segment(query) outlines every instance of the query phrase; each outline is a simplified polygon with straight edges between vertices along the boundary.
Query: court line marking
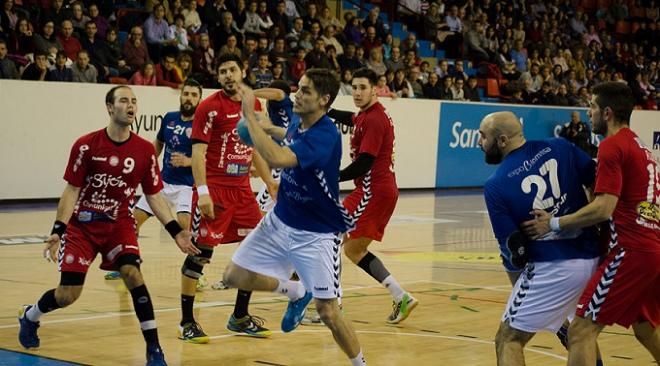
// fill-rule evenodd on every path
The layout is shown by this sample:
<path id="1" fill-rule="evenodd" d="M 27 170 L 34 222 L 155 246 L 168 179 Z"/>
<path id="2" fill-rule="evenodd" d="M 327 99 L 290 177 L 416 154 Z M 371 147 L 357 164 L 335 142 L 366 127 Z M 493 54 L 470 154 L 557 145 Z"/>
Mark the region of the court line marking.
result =
<path id="1" fill-rule="evenodd" d="M 449 336 L 433 334 L 425 334 L 401 332 L 373 331 L 365 330 L 355 330 L 356 333 L 361 334 L 391 335 L 398 336 L 414 337 L 437 338 L 483 344 L 494 345 L 494 341 L 489 341 L 471 338 L 463 337 Z M 567 361 L 567 358 L 563 356 L 549 352 L 527 347 L 526 346 L 525 351 L 536 353 L 560 360 Z M 249 337 L 236 334 L 223 334 L 225 335 L 210 336 L 209 339 L 220 339 L 234 337 Z M 295 330 L 295 333 L 330 333 L 329 328 L 324 330 Z M 274 333 L 284 334 L 284 332 L 275 330 L 271 332 Z"/>
<path id="2" fill-rule="evenodd" d="M 79 321 L 91 320 L 127 316 L 135 316 L 134 311 L 127 311 L 125 312 L 105 312 L 98 315 L 73 317 L 64 319 L 41 321 L 41 324 L 55 324 Z M 217 301 L 213 302 L 207 302 L 194 305 L 194 308 L 205 308 L 230 305 L 234 305 L 234 301 L 229 302 L 225 301 Z M 284 296 L 276 296 L 278 297 L 262 298 L 257 300 L 251 301 L 251 304 L 259 304 L 268 303 L 279 300 L 286 303 Z M 342 290 L 345 291 L 352 291 L 373 288 L 382 288 L 382 285 L 378 284 L 379 285 L 359 286 L 355 286 Z M 163 313 L 175 311 L 180 311 L 180 307 L 171 308 L 154 309 L 154 313 Z M 0 325 L 0 329 L 17 328 L 19 327 L 18 323 L 14 324 Z M 426 280 L 419 280 L 404 283 L 404 285 L 410 285 L 429 282 Z"/>

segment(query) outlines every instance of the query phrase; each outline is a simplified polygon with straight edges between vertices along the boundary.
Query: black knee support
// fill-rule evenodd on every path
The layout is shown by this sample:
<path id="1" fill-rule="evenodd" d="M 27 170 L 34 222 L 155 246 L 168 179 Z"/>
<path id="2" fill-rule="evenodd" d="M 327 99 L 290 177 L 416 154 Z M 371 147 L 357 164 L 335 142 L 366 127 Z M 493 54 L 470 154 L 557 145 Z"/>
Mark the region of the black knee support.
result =
<path id="1" fill-rule="evenodd" d="M 199 255 L 195 256 L 188 255 L 185 260 L 183 265 L 181 269 L 182 274 L 187 277 L 194 279 L 199 279 L 203 274 L 203 267 L 210 262 L 213 253 L 213 249 L 199 248 L 201 252 Z"/>

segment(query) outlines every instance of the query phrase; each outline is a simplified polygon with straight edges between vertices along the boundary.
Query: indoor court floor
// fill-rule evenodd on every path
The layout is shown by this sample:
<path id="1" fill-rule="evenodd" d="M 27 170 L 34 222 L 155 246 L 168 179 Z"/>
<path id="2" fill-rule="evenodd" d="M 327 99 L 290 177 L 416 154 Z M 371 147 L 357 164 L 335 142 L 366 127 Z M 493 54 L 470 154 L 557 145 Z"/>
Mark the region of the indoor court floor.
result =
<path id="1" fill-rule="evenodd" d="M 420 300 L 420 304 L 406 321 L 398 325 L 387 325 L 385 320 L 391 309 L 391 298 L 386 290 L 345 258 L 343 267 L 344 313 L 357 331 L 368 365 L 388 366 L 401 365 L 495 365 L 494 337 L 510 291 L 510 285 L 501 265 L 481 192 L 475 191 L 415 191 L 402 193 L 383 242 L 370 247 L 402 285 Z M 40 330 L 41 348 L 27 351 L 18 344 L 17 312 L 21 304 L 34 303 L 45 290 L 55 287 L 59 280 L 56 265 L 45 261 L 41 255 L 43 237 L 52 226 L 55 204 L 0 205 L 0 365 L 145 365 L 145 348 L 130 296 L 119 280 L 105 281 L 97 259 L 91 266 L 81 298 L 71 307 L 43 316 Z M 290 334 L 283 334 L 278 328 L 286 306 L 286 298 L 270 293 L 254 293 L 249 312 L 266 319 L 265 326 L 273 330 L 273 336 L 265 340 L 235 336 L 225 328 L 236 294 L 235 290 L 213 290 L 210 285 L 219 279 L 236 245 L 219 247 L 206 271 L 209 286 L 197 294 L 195 316 L 211 339 L 209 345 L 186 344 L 176 338 L 179 319 L 180 268 L 184 257 L 158 221 L 153 219 L 144 224 L 140 241 L 145 279 L 155 306 L 160 340 L 170 365 L 350 365 L 349 361 L 334 342 L 326 327 L 302 326 Z M 639 345 L 629 329 L 610 327 L 599 338 L 605 365 L 655 365 L 649 353 Z M 564 365 L 567 353 L 553 334 L 538 334 L 524 351 L 528 365 Z"/>

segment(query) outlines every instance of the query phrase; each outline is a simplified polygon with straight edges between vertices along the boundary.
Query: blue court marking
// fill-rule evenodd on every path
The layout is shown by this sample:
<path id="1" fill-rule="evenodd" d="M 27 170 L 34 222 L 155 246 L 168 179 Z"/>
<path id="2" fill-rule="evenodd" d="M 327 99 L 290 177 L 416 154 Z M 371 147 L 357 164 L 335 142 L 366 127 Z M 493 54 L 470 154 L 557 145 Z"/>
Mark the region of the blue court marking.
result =
<path id="1" fill-rule="evenodd" d="M 72 366 L 83 365 L 83 364 L 68 362 L 40 356 L 8 350 L 0 349 L 0 366 Z"/>

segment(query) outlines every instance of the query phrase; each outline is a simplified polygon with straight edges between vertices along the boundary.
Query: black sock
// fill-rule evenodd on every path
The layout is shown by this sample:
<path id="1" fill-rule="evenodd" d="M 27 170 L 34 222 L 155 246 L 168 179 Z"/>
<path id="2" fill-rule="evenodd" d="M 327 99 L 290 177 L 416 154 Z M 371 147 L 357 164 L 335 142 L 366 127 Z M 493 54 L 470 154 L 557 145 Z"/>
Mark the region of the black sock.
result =
<path id="1" fill-rule="evenodd" d="M 362 258 L 358 264 L 358 266 L 364 270 L 368 274 L 375 279 L 380 283 L 386 278 L 390 275 L 390 274 L 379 259 L 370 252 L 366 252 L 368 253 Z"/>
<path id="2" fill-rule="evenodd" d="M 153 306 L 145 284 L 130 290 L 132 298 L 135 312 L 140 322 L 140 326 L 147 345 L 159 345 Z"/>
<path id="3" fill-rule="evenodd" d="M 56 310 L 60 307 L 55 298 L 55 289 L 51 289 L 44 293 L 37 303 L 38 309 L 42 313 L 47 313 Z"/>
<path id="4" fill-rule="evenodd" d="M 195 296 L 190 296 L 181 294 L 181 299 L 182 319 L 180 325 L 191 322 L 194 322 L 193 309 L 194 302 Z"/>
<path id="5" fill-rule="evenodd" d="M 234 318 L 238 319 L 242 318 L 248 315 L 248 307 L 250 299 L 252 292 L 248 291 L 241 290 L 239 289 L 237 293 L 236 301 L 234 311 Z"/>

